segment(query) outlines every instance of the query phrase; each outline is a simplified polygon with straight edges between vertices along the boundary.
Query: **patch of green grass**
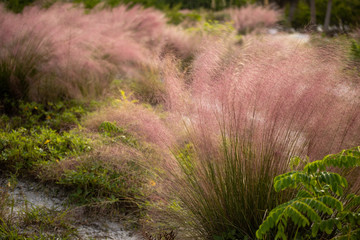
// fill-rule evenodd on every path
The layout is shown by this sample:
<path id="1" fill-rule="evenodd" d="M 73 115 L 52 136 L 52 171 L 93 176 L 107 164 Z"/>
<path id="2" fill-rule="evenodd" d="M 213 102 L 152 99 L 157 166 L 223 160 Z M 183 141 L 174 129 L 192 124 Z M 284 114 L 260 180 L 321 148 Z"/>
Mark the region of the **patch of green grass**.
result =
<path id="1" fill-rule="evenodd" d="M 91 157 L 80 162 L 76 169 L 70 170 L 65 170 L 56 184 L 63 186 L 70 191 L 69 200 L 73 203 L 80 205 L 84 205 L 109 209 L 116 209 L 127 212 L 130 210 L 133 211 L 138 211 L 146 198 L 146 188 L 147 180 L 146 171 L 134 161 L 125 161 L 120 168 L 103 160 L 105 159 L 99 160 Z"/>

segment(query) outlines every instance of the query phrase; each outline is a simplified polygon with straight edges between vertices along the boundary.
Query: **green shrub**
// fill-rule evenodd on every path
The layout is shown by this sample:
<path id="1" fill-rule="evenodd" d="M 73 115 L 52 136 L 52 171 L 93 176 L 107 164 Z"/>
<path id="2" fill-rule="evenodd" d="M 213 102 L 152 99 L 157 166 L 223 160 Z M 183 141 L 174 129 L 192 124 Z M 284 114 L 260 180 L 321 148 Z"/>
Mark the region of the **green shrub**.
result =
<path id="1" fill-rule="evenodd" d="M 58 133 L 55 131 L 46 127 L 40 127 L 31 129 L 21 128 L 7 132 L 0 129 L 0 150 L 1 154 L 0 156 L 1 170 L 10 170 L 11 172 L 26 171 L 31 171 L 36 164 L 45 161 L 56 161 L 85 152 L 91 149 L 89 139 L 84 138 L 72 131 L 68 132 Z"/>
<path id="2" fill-rule="evenodd" d="M 342 169 L 354 168 L 360 166 L 360 146 L 355 148 L 343 151 L 337 154 L 329 155 L 320 160 L 309 163 L 304 167 L 302 171 L 293 171 L 277 176 L 274 180 L 274 187 L 277 192 L 289 188 L 296 188 L 298 192 L 295 198 L 285 203 L 278 206 L 272 210 L 256 232 L 256 236 L 260 239 L 264 238 L 274 227 L 278 230 L 274 239 L 360 239 L 360 196 L 352 193 L 344 197 L 344 189 L 349 186 L 346 179 L 338 173 L 326 171 L 327 167 L 336 167 Z M 294 227 L 297 231 L 290 231 Z"/>

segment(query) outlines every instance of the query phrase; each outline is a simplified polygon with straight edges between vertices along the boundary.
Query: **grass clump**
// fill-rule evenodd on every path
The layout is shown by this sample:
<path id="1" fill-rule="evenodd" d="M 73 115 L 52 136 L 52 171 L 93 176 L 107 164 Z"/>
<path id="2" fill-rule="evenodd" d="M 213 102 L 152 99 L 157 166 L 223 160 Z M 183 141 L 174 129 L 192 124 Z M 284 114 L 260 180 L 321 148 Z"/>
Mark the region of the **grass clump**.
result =
<path id="1" fill-rule="evenodd" d="M 83 205 L 90 204 L 114 204 L 124 209 L 137 207 L 144 195 L 142 190 L 145 180 L 145 173 L 143 173 L 142 168 L 133 161 L 124 162 L 120 169 L 110 163 L 93 159 L 89 159 L 82 162 L 73 170 L 65 170 L 57 184 L 61 185 L 71 190 L 70 199 L 72 202 Z"/>
<path id="2" fill-rule="evenodd" d="M 210 239 L 214 238 L 219 239 L 239 239 L 255 237 L 256 226 L 260 225 L 263 215 L 270 206 L 275 206 L 286 199 L 286 194 L 277 194 L 269 185 L 272 181 L 275 172 L 282 173 L 286 168 L 286 157 L 274 163 L 277 154 L 276 150 L 264 145 L 260 151 L 253 143 L 247 141 L 242 135 L 232 136 L 230 132 L 224 132 L 221 141 L 214 151 L 205 155 L 201 146 L 185 147 L 178 156 L 178 160 L 182 173 L 178 178 L 178 184 L 175 188 L 183 211 L 183 223 L 192 230 L 191 237 Z"/>

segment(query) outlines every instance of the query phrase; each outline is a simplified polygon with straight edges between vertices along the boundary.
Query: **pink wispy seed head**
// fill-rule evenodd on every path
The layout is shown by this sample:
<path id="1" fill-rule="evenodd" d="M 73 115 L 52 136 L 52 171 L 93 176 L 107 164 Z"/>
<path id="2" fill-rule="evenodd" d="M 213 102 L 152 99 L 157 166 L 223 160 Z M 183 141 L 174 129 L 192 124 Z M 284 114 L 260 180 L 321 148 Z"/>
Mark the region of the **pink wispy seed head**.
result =
<path id="1" fill-rule="evenodd" d="M 171 147 L 175 142 L 175 137 L 172 133 L 168 128 L 164 120 L 163 120 L 154 112 L 150 109 L 145 108 L 144 106 L 130 103 L 124 103 L 117 107 L 109 107 L 104 109 L 100 112 L 93 115 L 88 118 L 84 124 L 90 129 L 97 130 L 101 123 L 105 121 L 116 122 L 116 125 L 123 128 L 128 132 L 135 136 L 137 139 L 141 139 L 147 142 L 155 145 L 163 149 L 167 149 Z"/>
<path id="2" fill-rule="evenodd" d="M 200 39 L 196 36 L 186 32 L 180 28 L 175 27 L 171 26 L 168 26 L 164 31 L 163 36 L 161 40 L 163 44 L 163 52 L 166 53 L 171 53 L 181 58 L 185 58 L 190 57 L 196 52 L 199 47 L 200 43 Z"/>
<path id="3" fill-rule="evenodd" d="M 360 120 L 353 117 L 359 113 L 360 107 L 359 95 L 353 94 L 360 89 L 349 85 L 353 82 L 343 70 L 338 52 L 328 52 L 325 60 L 322 51 L 307 45 L 302 45 L 284 37 L 281 42 L 271 37 L 259 38 L 253 37 L 248 39 L 238 56 L 229 61 L 229 57 L 220 57 L 227 51 L 220 48 L 206 47 L 196 58 L 194 64 L 192 91 L 192 99 L 197 102 L 196 107 L 193 111 L 197 117 L 193 117 L 194 128 L 202 130 L 196 135 L 203 141 L 218 141 L 214 135 L 221 133 L 221 126 L 225 127 L 227 134 L 234 134 L 238 132 L 260 149 L 279 148 L 278 152 L 284 154 L 284 159 L 294 154 L 320 157 L 331 152 L 335 152 L 360 141 L 359 137 L 354 137 L 352 131 L 359 130 Z M 207 143 L 207 146 L 215 145 Z"/>
<path id="4" fill-rule="evenodd" d="M 44 94 L 45 86 L 41 88 L 41 82 L 46 78 L 45 85 L 50 81 L 54 84 L 59 84 L 59 89 L 63 89 L 61 93 L 54 92 L 54 99 L 60 95 L 72 98 L 76 98 L 96 92 L 100 92 L 108 84 L 109 76 L 120 72 L 126 76 L 128 71 L 132 74 L 135 65 L 142 66 L 151 65 L 153 61 L 161 51 L 161 47 L 165 44 L 158 41 L 163 35 L 167 24 L 163 14 L 153 9 L 142 9 L 139 5 L 129 9 L 127 6 L 120 6 L 112 10 L 97 10 L 85 15 L 83 9 L 75 7 L 70 4 L 55 4 L 46 10 L 35 7 L 27 7 L 22 14 L 13 14 L 0 9 L 5 13 L 0 16 L 0 28 L 1 34 L 0 41 L 4 47 L 4 51 L 14 54 L 23 46 L 35 45 L 42 49 L 41 54 L 47 54 L 43 62 L 35 64 L 34 67 L 39 74 L 27 77 L 27 81 L 37 84 L 32 90 L 32 83 L 29 90 L 32 94 L 32 100 L 39 100 L 38 95 Z M 33 47 L 28 49 L 27 54 L 40 55 L 37 51 L 32 51 Z M 15 43 L 19 39 L 23 39 L 20 45 Z M 96 91 L 91 90 L 95 86 L 99 87 Z M 22 60 L 19 56 L 17 64 Z M 87 84 L 88 81 L 95 84 Z"/>
<path id="5" fill-rule="evenodd" d="M 239 31 L 247 31 L 255 29 L 257 27 L 267 27 L 275 25 L 280 19 L 281 15 L 279 11 L 266 7 L 254 5 L 249 5 L 244 7 L 238 8 L 229 9 L 228 11 L 232 20 L 234 24 L 235 29 Z"/>

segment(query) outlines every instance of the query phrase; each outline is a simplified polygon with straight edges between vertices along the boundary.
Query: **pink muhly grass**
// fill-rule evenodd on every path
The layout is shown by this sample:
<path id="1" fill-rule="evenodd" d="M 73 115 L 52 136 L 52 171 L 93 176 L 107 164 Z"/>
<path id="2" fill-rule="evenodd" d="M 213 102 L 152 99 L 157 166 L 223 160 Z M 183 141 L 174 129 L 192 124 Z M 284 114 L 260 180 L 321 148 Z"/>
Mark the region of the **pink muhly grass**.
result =
<path id="1" fill-rule="evenodd" d="M 101 123 L 105 121 L 111 122 L 115 122 L 119 126 L 125 128 L 125 130 L 132 134 L 137 138 L 149 143 L 153 144 L 154 146 L 158 146 L 163 149 L 167 149 L 171 147 L 174 143 L 175 138 L 172 133 L 167 127 L 165 121 L 160 118 L 155 112 L 140 105 L 135 104 L 131 103 L 124 103 L 119 106 L 115 107 L 111 107 L 105 108 L 99 112 L 88 118 L 85 123 L 85 126 L 93 130 L 97 130 Z"/>
<path id="2" fill-rule="evenodd" d="M 179 71 L 178 66 L 179 62 L 175 58 L 171 56 L 166 56 L 161 63 L 161 76 L 164 82 L 165 87 L 164 92 L 165 92 L 164 101 L 167 110 L 171 112 L 178 112 L 182 113 L 186 111 L 187 104 L 190 100 L 188 98 L 189 96 L 187 92 L 186 87 L 184 80 L 184 74 Z"/>
<path id="3" fill-rule="evenodd" d="M 266 7 L 254 5 L 248 5 L 244 7 L 229 9 L 230 17 L 234 24 L 235 29 L 240 32 L 246 31 L 250 31 L 258 27 L 269 27 L 275 25 L 280 19 L 280 12 L 276 10 Z"/>
<path id="4" fill-rule="evenodd" d="M 0 24 L 1 37 L 0 41 L 5 48 L 2 52 L 11 51 L 18 51 L 15 42 L 22 35 L 27 35 L 21 48 L 35 49 L 40 47 L 40 51 L 34 50 L 31 54 L 43 54 L 44 61 L 36 63 L 36 70 L 38 74 L 24 77 L 29 86 L 30 100 L 47 100 L 60 97 L 77 98 L 83 96 L 100 94 L 108 84 L 114 74 L 119 73 L 126 75 L 128 70 L 132 71 L 134 65 L 142 66 L 152 64 L 152 58 L 156 57 L 159 53 L 157 46 L 166 24 L 163 14 L 151 9 L 141 9 L 138 5 L 130 9 L 124 5 L 112 10 L 94 11 L 88 14 L 84 14 L 84 10 L 65 4 L 55 4 L 51 8 L 44 10 L 37 7 L 27 7 L 22 14 L 17 15 L 1 10 L 4 14 L 2 14 Z M 11 61 L 3 54 L 2 61 Z M 49 87 L 53 88 L 49 92 Z"/>
<path id="5" fill-rule="evenodd" d="M 171 26 L 169 26 L 164 30 L 163 37 L 163 45 L 162 49 L 163 53 L 170 53 L 174 54 L 178 57 L 184 59 L 188 58 L 193 56 L 197 49 L 198 49 L 200 42 L 199 38 L 186 32 L 180 28 L 175 27 Z"/>
<path id="6" fill-rule="evenodd" d="M 324 51 L 308 45 L 297 45 L 286 40 L 280 42 L 268 37 L 261 40 L 250 38 L 237 57 L 221 59 L 221 56 L 228 51 L 210 46 L 195 59 L 194 65 L 192 98 L 195 106 L 190 113 L 192 126 L 189 130 L 193 151 L 190 155 L 190 162 L 183 152 L 178 162 L 183 170 L 174 186 L 185 212 L 189 212 L 183 223 L 192 229 L 190 233 L 208 238 L 235 230 L 239 237 L 249 236 L 255 238 L 255 232 L 262 221 L 265 212 L 287 199 L 288 195 L 280 195 L 273 190 L 272 183 L 274 177 L 288 170 L 290 158 L 294 156 L 308 156 L 313 159 L 356 145 L 360 142 L 359 134 L 360 128 L 360 109 L 359 88 L 344 70 L 343 58 L 334 51 L 327 51 L 324 59 Z"/>
<path id="7" fill-rule="evenodd" d="M 262 41 L 253 39 L 251 43 L 241 51 L 241 55 L 233 60 L 229 57 L 222 59 L 218 52 L 218 48 L 215 52 L 212 47 L 208 48 L 202 61 L 201 57 L 194 62 L 193 85 L 196 89 L 193 90 L 193 98 L 204 102 L 202 109 L 206 108 L 217 114 L 224 104 L 238 104 L 243 109 L 252 109 L 256 106 L 256 113 L 263 118 L 268 114 L 274 114 L 282 119 L 286 120 L 297 112 L 302 115 L 307 112 L 312 113 L 306 124 L 306 128 L 314 127 L 319 130 L 324 121 L 329 121 L 326 127 L 332 122 L 339 121 L 345 117 L 340 114 L 351 108 L 353 104 L 358 104 L 359 100 L 356 96 L 357 86 L 351 86 L 352 79 L 342 71 L 341 67 L 346 65 L 342 63 L 343 59 L 328 53 L 325 62 L 321 52 L 306 46 L 288 46 L 283 42 L 272 41 L 270 37 Z M 331 120 L 320 115 L 325 114 L 337 114 L 336 118 Z M 297 125 L 296 121 L 300 121 L 298 116 L 292 124 Z M 309 149 L 309 153 L 314 152 L 323 153 Z M 250 114 L 242 112 L 241 116 Z M 341 135 L 339 131 L 333 134 Z M 327 151 L 335 151 L 340 149 L 329 150 Z M 200 63 L 206 63 L 201 67 Z M 305 124 L 300 122 L 299 126 Z M 314 64 L 319 67 L 314 68 Z M 215 62 L 213 64 L 207 61 Z"/>

